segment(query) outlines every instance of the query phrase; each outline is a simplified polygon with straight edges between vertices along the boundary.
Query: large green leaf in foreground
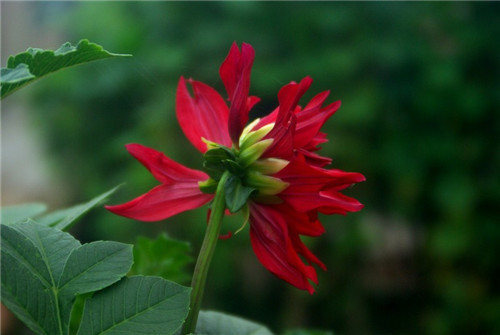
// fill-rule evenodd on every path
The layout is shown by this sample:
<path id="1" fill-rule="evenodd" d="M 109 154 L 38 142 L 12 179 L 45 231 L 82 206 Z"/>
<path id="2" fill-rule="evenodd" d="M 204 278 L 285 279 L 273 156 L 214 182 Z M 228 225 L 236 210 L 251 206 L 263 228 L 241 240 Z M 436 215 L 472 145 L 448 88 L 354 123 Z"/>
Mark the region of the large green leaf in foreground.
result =
<path id="1" fill-rule="evenodd" d="M 2 68 L 0 74 L 0 80 L 1 90 L 0 98 L 2 99 L 25 85 L 46 75 L 68 67 L 97 60 L 108 58 L 124 56 L 131 56 L 124 54 L 117 54 L 108 52 L 101 46 L 84 39 L 79 42 L 76 46 L 72 46 L 68 41 L 55 51 L 36 48 L 29 48 L 24 52 L 9 57 L 6 68 Z"/>
<path id="2" fill-rule="evenodd" d="M 55 334 L 64 335 L 68 333 L 69 318 L 75 295 L 104 288 L 119 280 L 128 272 L 132 264 L 132 246 L 116 242 L 95 242 L 83 245 L 69 234 L 54 228 L 41 225 L 31 220 L 1 226 L 1 300 L 13 313 L 37 334 Z"/>
<path id="3" fill-rule="evenodd" d="M 134 276 L 134 277 L 125 278 L 116 284 L 96 293 L 92 298 L 86 301 L 81 325 L 78 331 L 78 335 L 97 335 L 101 334 L 112 335 L 163 334 L 173 334 L 181 327 L 189 310 L 189 297 L 191 289 L 163 279 L 159 277 Z"/>

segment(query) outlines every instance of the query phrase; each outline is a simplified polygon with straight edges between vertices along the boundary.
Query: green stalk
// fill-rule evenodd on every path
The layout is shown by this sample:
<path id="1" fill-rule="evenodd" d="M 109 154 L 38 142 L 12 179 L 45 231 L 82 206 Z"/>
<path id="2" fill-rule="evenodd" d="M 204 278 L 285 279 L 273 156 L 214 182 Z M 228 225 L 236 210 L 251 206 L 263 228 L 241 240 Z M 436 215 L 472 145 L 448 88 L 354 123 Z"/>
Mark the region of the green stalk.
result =
<path id="1" fill-rule="evenodd" d="M 214 199 L 212 204 L 211 213 L 203 241 L 196 264 L 191 285 L 192 288 L 189 313 L 183 327 L 182 335 L 190 334 L 195 332 L 197 322 L 209 267 L 212 259 L 219 235 L 222 222 L 226 206 L 225 204 L 224 185 L 231 174 L 226 171 L 221 178 L 218 184 Z"/>

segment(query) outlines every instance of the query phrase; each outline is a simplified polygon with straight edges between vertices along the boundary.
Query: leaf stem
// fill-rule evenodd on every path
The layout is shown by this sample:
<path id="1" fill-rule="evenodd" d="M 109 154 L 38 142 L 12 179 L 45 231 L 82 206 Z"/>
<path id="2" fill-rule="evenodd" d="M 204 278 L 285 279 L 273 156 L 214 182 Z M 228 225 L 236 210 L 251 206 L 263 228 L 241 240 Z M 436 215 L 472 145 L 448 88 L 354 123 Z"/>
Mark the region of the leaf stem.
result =
<path id="1" fill-rule="evenodd" d="M 211 213 L 203 241 L 196 264 L 191 285 L 192 288 L 190 304 L 190 310 L 182 331 L 182 335 L 190 334 L 195 332 L 197 322 L 209 267 L 212 259 L 218 238 L 226 206 L 225 201 L 224 186 L 228 178 L 231 174 L 226 171 L 222 176 L 218 184 L 214 199 L 212 205 Z"/>

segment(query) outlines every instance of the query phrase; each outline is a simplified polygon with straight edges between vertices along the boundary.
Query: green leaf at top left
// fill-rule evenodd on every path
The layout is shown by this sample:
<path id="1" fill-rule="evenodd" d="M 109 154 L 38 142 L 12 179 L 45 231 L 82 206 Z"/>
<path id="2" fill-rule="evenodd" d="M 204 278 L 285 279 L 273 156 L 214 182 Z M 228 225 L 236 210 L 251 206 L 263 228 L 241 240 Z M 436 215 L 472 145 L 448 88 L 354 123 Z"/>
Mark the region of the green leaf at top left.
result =
<path id="1" fill-rule="evenodd" d="M 36 76 L 31 73 L 27 64 L 22 63 L 13 68 L 2 68 L 0 71 L 0 77 L 3 84 L 18 84 L 35 78 Z"/>
<path id="2" fill-rule="evenodd" d="M 44 76 L 62 69 L 76 65 L 107 58 L 126 56 L 131 55 L 111 53 L 103 49 L 103 47 L 84 39 L 74 46 L 68 42 L 64 44 L 55 51 L 36 48 L 29 48 L 24 52 L 9 57 L 6 68 L 2 68 L 0 74 L 0 100 L 22 87 Z"/>

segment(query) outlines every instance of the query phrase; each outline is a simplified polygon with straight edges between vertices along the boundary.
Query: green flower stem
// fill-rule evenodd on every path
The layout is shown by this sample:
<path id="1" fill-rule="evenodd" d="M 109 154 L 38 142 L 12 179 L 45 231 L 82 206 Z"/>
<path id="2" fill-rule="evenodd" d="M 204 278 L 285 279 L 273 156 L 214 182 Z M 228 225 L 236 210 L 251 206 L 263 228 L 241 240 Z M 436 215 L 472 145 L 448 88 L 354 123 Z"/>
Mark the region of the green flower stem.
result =
<path id="1" fill-rule="evenodd" d="M 196 264 L 191 285 L 192 288 L 189 313 L 184 325 L 182 333 L 184 335 L 196 332 L 195 331 L 199 312 L 204 291 L 205 284 L 210 264 L 212 259 L 219 235 L 222 222 L 226 206 L 225 203 L 224 186 L 231 173 L 225 171 L 218 184 L 214 199 L 212 204 L 211 213 L 205 235 Z"/>

